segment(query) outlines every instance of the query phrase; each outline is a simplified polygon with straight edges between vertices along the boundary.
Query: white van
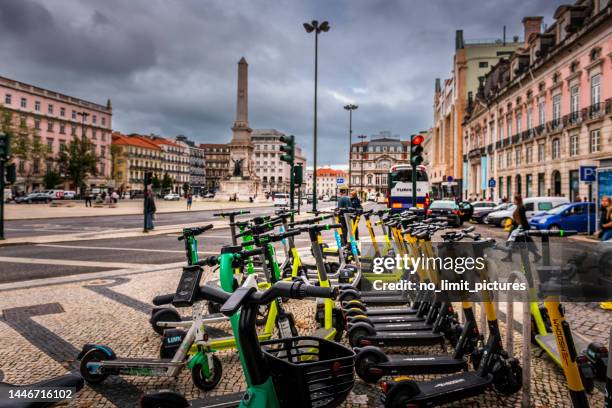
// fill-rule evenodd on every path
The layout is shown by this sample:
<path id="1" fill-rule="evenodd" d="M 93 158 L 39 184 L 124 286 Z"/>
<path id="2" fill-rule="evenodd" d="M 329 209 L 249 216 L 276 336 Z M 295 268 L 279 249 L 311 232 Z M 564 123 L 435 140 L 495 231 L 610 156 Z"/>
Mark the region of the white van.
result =
<path id="1" fill-rule="evenodd" d="M 534 215 L 545 212 L 559 205 L 569 203 L 569 199 L 565 197 L 531 197 L 522 199 L 525 207 L 527 219 L 530 220 Z M 512 222 L 512 215 L 516 207 L 515 205 L 511 205 L 507 209 L 490 213 L 485 219 L 485 223 L 495 225 L 502 227 L 506 226 L 510 222 Z"/>
<path id="2" fill-rule="evenodd" d="M 285 193 L 278 193 L 274 195 L 273 205 L 276 207 L 277 206 L 288 206 L 289 204 L 289 194 Z"/>

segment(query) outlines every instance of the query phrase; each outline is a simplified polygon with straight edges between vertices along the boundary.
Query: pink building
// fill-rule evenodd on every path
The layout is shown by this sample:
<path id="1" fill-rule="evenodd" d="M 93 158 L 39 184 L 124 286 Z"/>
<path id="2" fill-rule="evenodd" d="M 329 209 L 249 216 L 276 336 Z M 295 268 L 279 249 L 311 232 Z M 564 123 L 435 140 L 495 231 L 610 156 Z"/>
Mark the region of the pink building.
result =
<path id="1" fill-rule="evenodd" d="M 542 17 L 525 17 L 523 21 L 525 32 L 525 44 L 508 58 L 500 60 L 487 74 L 481 84 L 475 97 L 471 99 L 464 119 L 463 148 L 464 197 L 474 199 L 492 196 L 496 198 L 511 197 L 516 194 L 527 196 L 565 196 L 571 199 L 587 196 L 589 186 L 579 181 L 579 166 L 584 165 L 600 165 L 612 160 L 612 4 L 604 0 L 580 1 L 572 5 L 561 5 L 554 13 L 555 22 L 542 32 Z"/>
<path id="2" fill-rule="evenodd" d="M 0 76 L 0 108 L 12 115 L 12 125 L 23 130 L 29 141 L 29 152 L 25 160 L 14 157 L 17 168 L 17 188 L 22 191 L 43 189 L 42 180 L 46 172 L 55 169 L 54 159 L 62 147 L 76 137 L 80 137 L 84 134 L 94 144 L 96 154 L 99 158 L 97 175 L 88 178 L 87 183 L 90 187 L 105 187 L 110 179 L 111 164 L 110 155 L 112 124 L 112 109 L 110 99 L 105 106 L 6 78 Z M 30 149 L 34 144 L 43 147 L 37 152 Z M 74 190 L 75 186 L 66 183 L 65 188 Z"/>

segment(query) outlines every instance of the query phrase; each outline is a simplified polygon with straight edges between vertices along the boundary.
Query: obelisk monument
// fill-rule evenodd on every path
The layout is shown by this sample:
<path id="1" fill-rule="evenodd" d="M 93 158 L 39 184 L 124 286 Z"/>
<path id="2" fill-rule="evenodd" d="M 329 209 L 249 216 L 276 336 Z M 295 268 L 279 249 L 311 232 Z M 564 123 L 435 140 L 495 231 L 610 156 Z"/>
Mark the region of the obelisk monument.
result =
<path id="1" fill-rule="evenodd" d="M 224 200 L 236 196 L 240 201 L 245 201 L 256 196 L 258 192 L 259 180 L 254 171 L 252 158 L 254 147 L 251 140 L 251 134 L 252 130 L 249 125 L 248 116 L 248 64 L 243 56 L 238 63 L 238 76 L 237 93 L 236 116 L 234 124 L 232 127 L 232 140 L 228 145 L 230 152 L 229 175 L 229 179 L 222 181 L 220 185 L 220 199 Z"/>

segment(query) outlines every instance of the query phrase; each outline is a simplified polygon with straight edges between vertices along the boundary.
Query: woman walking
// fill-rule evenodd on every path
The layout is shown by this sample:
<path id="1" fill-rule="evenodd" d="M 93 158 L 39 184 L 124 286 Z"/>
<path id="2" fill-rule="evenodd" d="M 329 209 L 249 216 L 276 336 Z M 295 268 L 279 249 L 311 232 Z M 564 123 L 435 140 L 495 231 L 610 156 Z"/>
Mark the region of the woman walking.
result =
<path id="1" fill-rule="evenodd" d="M 187 199 L 187 210 L 190 210 L 192 206 L 192 200 L 193 198 L 191 193 L 189 193 Z"/>
<path id="2" fill-rule="evenodd" d="M 362 210 L 362 205 L 356 191 L 351 191 L 350 195 L 350 199 L 351 207 L 356 210 Z M 355 237 L 354 235 L 355 240 L 359 240 L 359 230 L 358 225 L 355 231 Z"/>
<path id="3" fill-rule="evenodd" d="M 604 196 L 601 201 L 600 224 L 600 240 L 605 241 L 612 240 L 612 201 L 610 197 Z"/>

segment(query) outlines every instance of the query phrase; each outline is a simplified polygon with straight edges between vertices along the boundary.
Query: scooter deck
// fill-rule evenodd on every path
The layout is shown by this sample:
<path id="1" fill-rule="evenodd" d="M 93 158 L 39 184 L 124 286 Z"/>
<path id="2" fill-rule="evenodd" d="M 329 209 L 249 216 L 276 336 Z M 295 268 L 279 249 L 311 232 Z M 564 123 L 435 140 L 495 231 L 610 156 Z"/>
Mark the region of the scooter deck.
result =
<path id="1" fill-rule="evenodd" d="M 392 296 L 374 296 L 370 297 L 363 297 L 359 299 L 368 307 L 375 306 L 395 306 L 404 305 L 410 302 L 409 298 L 404 297 Z"/>
<path id="2" fill-rule="evenodd" d="M 465 372 L 439 378 L 431 381 L 421 382 L 417 383 L 421 392 L 408 402 L 423 403 L 434 405 L 460 400 L 481 394 L 491 383 L 494 377 L 490 374 L 483 377 L 471 372 Z"/>
<path id="3" fill-rule="evenodd" d="M 364 316 L 368 318 L 371 323 L 375 325 L 381 324 L 402 323 L 400 322 L 409 323 L 414 323 L 423 322 L 427 319 L 424 317 L 418 317 L 414 315 L 400 315 L 378 316 L 370 316 L 368 312 L 364 312 Z M 353 323 L 356 318 L 348 317 L 348 322 Z"/>
<path id="4" fill-rule="evenodd" d="M 374 345 L 383 347 L 410 346 L 422 346 L 440 344 L 444 344 L 444 335 L 441 333 L 437 333 L 424 331 L 402 332 L 382 331 L 384 332 L 378 332 L 372 336 L 366 336 L 362 339 Z"/>
<path id="5" fill-rule="evenodd" d="M 410 307 L 404 306 L 403 307 L 383 308 L 368 308 L 364 314 L 371 318 L 377 316 L 389 316 L 410 315 L 415 315 L 418 313 L 418 309 L 414 309 Z"/>
<path id="6" fill-rule="evenodd" d="M 561 366 L 561 362 L 555 337 L 552 334 L 540 335 L 539 334 L 535 336 L 537 344 L 554 360 L 557 365 Z M 579 353 L 587 349 L 590 342 L 586 339 L 573 331 L 572 335 L 574 342 L 576 351 Z"/>
<path id="7" fill-rule="evenodd" d="M 409 374 L 446 374 L 455 373 L 459 371 L 467 371 L 468 367 L 467 359 L 463 358 L 459 359 L 452 358 L 452 356 L 442 355 L 438 356 L 426 355 L 388 355 L 389 361 L 376 364 L 375 367 L 379 367 L 383 369 L 386 374 L 394 375 Z"/>
<path id="8" fill-rule="evenodd" d="M 402 322 L 383 324 L 378 324 L 374 323 L 373 326 L 377 332 L 380 331 L 388 332 L 389 331 L 432 331 L 434 327 L 429 324 L 425 324 L 423 320 L 422 322 Z M 349 322 L 349 327 L 351 325 Z"/>

